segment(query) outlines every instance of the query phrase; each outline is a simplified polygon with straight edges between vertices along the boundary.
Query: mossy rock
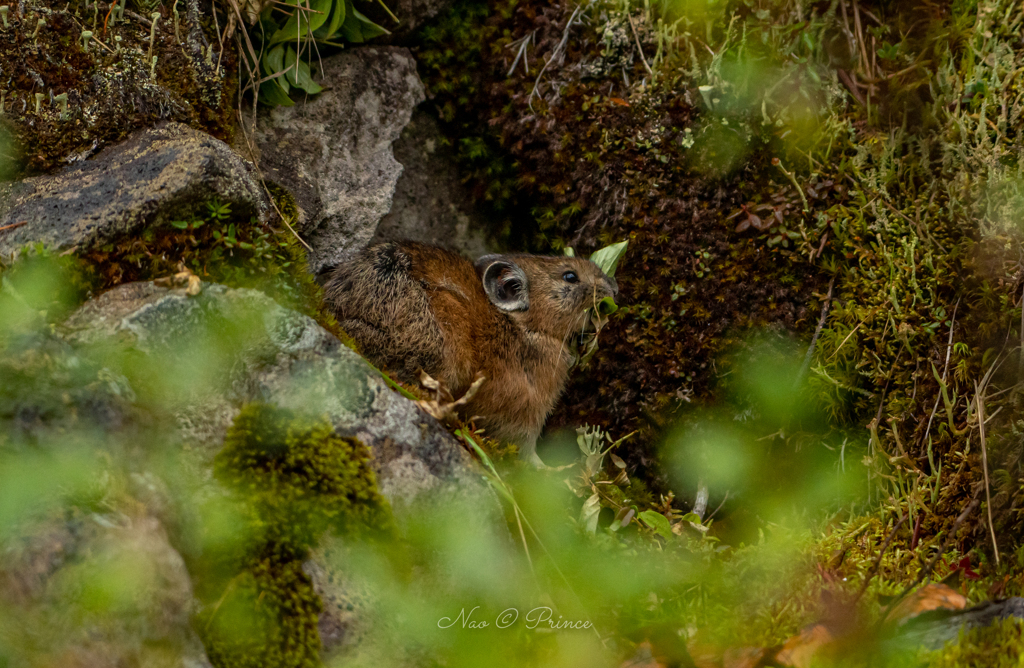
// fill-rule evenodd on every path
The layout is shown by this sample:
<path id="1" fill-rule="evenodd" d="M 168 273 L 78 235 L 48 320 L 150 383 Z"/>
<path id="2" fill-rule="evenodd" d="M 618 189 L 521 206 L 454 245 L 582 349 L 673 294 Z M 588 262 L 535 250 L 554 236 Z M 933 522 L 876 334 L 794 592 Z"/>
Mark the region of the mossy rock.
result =
<path id="1" fill-rule="evenodd" d="M 324 533 L 391 536 L 395 529 L 387 502 L 377 491 L 368 449 L 356 439 L 338 437 L 327 420 L 314 420 L 262 402 L 247 405 L 237 416 L 214 463 L 214 476 L 229 489 L 244 525 L 242 543 L 232 543 L 228 554 L 207 553 L 200 562 L 206 577 L 199 587 L 207 604 L 198 618 L 211 661 L 219 668 L 250 666 L 297 667 L 318 665 L 321 646 L 317 623 L 323 605 L 302 565 Z M 229 580 L 232 562 L 238 570 Z"/>
<path id="2" fill-rule="evenodd" d="M 265 554 L 264 549 L 279 552 L 280 558 L 297 558 L 310 550 L 324 530 L 391 533 L 393 527 L 388 502 L 378 493 L 368 448 L 356 439 L 339 437 L 326 419 L 315 421 L 300 417 L 293 411 L 255 402 L 245 407 L 236 418 L 214 463 L 215 477 L 244 500 L 245 513 L 252 525 L 256 553 Z"/>

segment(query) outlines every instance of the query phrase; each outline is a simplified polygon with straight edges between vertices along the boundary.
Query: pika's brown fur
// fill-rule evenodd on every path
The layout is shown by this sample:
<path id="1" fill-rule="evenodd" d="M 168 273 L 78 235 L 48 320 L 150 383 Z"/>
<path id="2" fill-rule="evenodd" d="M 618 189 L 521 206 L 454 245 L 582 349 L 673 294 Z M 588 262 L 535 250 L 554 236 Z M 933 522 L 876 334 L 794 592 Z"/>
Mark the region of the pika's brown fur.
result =
<path id="1" fill-rule="evenodd" d="M 367 248 L 353 259 L 330 270 L 323 278 L 327 303 L 346 332 L 356 340 L 365 356 L 408 382 L 417 382 L 421 369 L 441 382 L 458 398 L 481 371 L 487 379 L 468 405 L 468 415 L 480 415 L 488 435 L 520 445 L 522 455 L 535 460 L 535 442 L 563 389 L 576 355 L 574 337 L 593 332 L 599 323 L 596 306 L 604 297 L 615 297 L 617 284 L 588 259 L 523 255 L 488 255 L 473 263 L 447 249 L 411 242 L 385 242 Z"/>

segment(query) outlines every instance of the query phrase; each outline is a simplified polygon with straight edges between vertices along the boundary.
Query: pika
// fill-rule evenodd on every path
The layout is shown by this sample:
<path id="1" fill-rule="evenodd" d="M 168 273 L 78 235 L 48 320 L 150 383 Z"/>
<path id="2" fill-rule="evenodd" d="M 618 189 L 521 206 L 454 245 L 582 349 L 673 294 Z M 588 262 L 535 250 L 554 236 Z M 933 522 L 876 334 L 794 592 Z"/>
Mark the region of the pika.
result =
<path id="1" fill-rule="evenodd" d="M 468 415 L 476 416 L 489 436 L 519 445 L 521 456 L 539 464 L 535 449 L 538 436 L 564 388 L 569 370 L 577 360 L 581 342 L 597 334 L 604 322 L 599 305 L 604 298 L 617 296 L 617 284 L 591 261 L 574 257 L 549 257 L 521 254 L 484 256 L 473 263 L 459 255 L 439 247 L 406 241 L 393 241 L 373 245 L 321 275 L 326 304 L 368 359 L 407 382 L 417 382 L 421 370 L 445 384 L 455 397 L 464 394 L 479 372 L 487 378 L 467 405 Z"/>

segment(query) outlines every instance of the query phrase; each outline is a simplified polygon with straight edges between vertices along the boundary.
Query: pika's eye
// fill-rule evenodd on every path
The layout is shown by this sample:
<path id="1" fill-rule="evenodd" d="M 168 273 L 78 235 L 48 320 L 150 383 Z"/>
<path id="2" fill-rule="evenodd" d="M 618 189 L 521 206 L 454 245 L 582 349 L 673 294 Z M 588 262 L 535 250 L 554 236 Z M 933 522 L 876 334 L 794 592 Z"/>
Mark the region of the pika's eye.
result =
<path id="1" fill-rule="evenodd" d="M 569 283 L 578 283 L 579 281 L 577 274 L 573 271 L 566 271 L 562 276 L 565 281 Z"/>

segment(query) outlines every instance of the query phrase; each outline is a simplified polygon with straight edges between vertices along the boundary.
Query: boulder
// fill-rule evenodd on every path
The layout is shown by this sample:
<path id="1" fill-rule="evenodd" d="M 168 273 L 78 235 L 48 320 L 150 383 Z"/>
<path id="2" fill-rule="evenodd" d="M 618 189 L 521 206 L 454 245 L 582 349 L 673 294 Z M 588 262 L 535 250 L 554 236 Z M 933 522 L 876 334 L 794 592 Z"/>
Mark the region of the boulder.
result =
<path id="1" fill-rule="evenodd" d="M 72 344 L 81 345 L 118 341 L 148 356 L 162 358 L 167 368 L 193 374 L 189 354 L 206 343 L 231 352 L 213 369 L 201 358 L 213 382 L 205 387 L 197 382 L 177 408 L 185 439 L 214 453 L 242 403 L 255 400 L 267 401 L 316 416 L 327 415 L 342 436 L 355 436 L 372 449 L 380 491 L 389 499 L 400 521 L 404 508 L 434 499 L 472 498 L 492 508 L 494 517 L 501 513 L 495 496 L 483 481 L 477 463 L 441 425 L 412 402 L 388 388 L 378 372 L 309 317 L 282 307 L 261 292 L 207 283 L 197 296 L 145 282 L 122 285 L 81 306 L 64 324 L 65 336 Z"/>
<path id="2" fill-rule="evenodd" d="M 254 169 L 223 142 L 180 123 L 168 123 L 137 132 L 124 142 L 100 152 L 93 159 L 77 163 L 58 174 L 32 177 L 18 181 L 0 184 L 0 255 L 11 255 L 27 244 L 41 242 L 52 249 L 88 248 L 159 223 L 186 218 L 201 211 L 207 202 L 215 198 L 231 205 L 233 213 L 243 217 L 253 215 L 265 220 L 270 216 L 271 205 Z"/>
<path id="3" fill-rule="evenodd" d="M 147 282 L 122 285 L 81 306 L 64 324 L 60 333 L 73 348 L 84 350 L 111 345 L 127 346 L 138 365 L 137 355 L 155 361 L 152 374 L 161 376 L 161 385 L 188 384 L 187 392 L 162 399 L 176 411 L 178 434 L 171 436 L 207 471 L 241 405 L 258 399 L 314 416 L 326 416 L 342 436 L 356 436 L 371 449 L 379 489 L 390 503 L 401 532 L 425 518 L 443 516 L 463 527 L 471 525 L 474 536 L 507 546 L 511 541 L 497 497 L 485 481 L 480 466 L 441 425 L 412 402 L 390 389 L 377 371 L 309 317 L 282 307 L 261 292 L 207 283 L 199 294 L 190 297 L 183 289 L 166 289 Z M 324 606 L 318 621 L 324 657 L 374 656 L 379 636 L 391 622 L 382 616 L 371 588 L 345 570 L 346 541 L 328 537 L 303 566 Z M 222 359 L 214 363 L 200 351 L 214 345 Z M 217 494 L 210 485 L 203 495 Z"/>
<path id="4" fill-rule="evenodd" d="M 309 259 L 310 269 L 314 273 L 337 262 L 367 243 L 373 236 L 381 219 L 388 213 L 402 167 L 393 154 L 392 145 L 410 119 L 414 107 L 426 97 L 409 50 L 396 47 L 366 47 L 352 49 L 323 60 L 323 84 L 326 90 L 315 98 L 260 113 L 254 132 L 263 176 L 292 192 L 299 210 L 298 231 L 312 248 Z"/>
<path id="5" fill-rule="evenodd" d="M 484 231 L 487 225 L 471 194 L 462 182 L 449 141 L 441 132 L 436 119 L 426 112 L 417 108 L 393 148 L 395 157 L 405 168 L 397 182 L 390 212 L 380 221 L 374 240 L 403 238 L 428 243 L 439 243 L 472 259 L 494 251 L 488 247 Z"/>
<path id="6" fill-rule="evenodd" d="M 202 645 L 191 625 L 194 601 L 191 581 L 183 559 L 170 543 L 161 522 L 135 504 L 132 514 L 111 511 L 69 519 L 51 518 L 22 528 L 22 536 L 4 541 L 5 555 L 0 571 L 0 622 L 5 630 L 5 642 L 0 654 L 11 665 L 47 664 L 74 667 L 113 668 L 126 665 L 201 668 L 210 666 Z"/>

